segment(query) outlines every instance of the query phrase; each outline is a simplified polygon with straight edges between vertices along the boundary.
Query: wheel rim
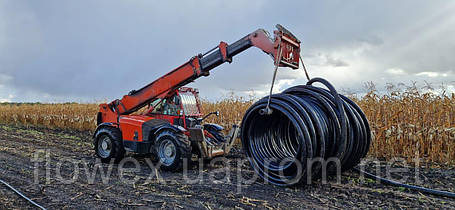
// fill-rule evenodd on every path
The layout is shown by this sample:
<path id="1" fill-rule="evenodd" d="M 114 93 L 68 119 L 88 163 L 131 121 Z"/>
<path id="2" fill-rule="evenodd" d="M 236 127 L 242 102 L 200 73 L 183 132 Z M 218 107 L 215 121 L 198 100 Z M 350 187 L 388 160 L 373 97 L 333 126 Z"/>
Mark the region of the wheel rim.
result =
<path id="1" fill-rule="evenodd" d="M 172 141 L 168 139 L 164 139 L 161 143 L 160 142 L 158 154 L 159 152 L 159 158 L 161 163 L 166 166 L 169 166 L 174 162 L 176 154 L 176 148 Z"/>
<path id="2" fill-rule="evenodd" d="M 107 136 L 105 136 L 101 138 L 98 143 L 98 153 L 100 157 L 104 158 L 108 158 L 110 156 L 112 149 L 112 143 L 111 139 Z"/>

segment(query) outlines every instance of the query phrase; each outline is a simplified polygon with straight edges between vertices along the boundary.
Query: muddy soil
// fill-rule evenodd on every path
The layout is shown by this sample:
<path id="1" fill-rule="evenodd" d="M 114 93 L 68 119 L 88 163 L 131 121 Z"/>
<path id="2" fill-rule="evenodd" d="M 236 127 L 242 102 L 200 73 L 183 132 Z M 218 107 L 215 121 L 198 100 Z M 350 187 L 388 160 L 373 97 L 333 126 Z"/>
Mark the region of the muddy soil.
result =
<path id="1" fill-rule="evenodd" d="M 361 178 L 356 172 L 350 171 L 344 172 L 339 180 L 335 178 L 329 178 L 327 182 L 315 181 L 310 185 L 301 185 L 290 187 L 279 187 L 267 184 L 261 179 L 255 179 L 255 174 L 246 161 L 239 148 L 224 159 L 212 164 L 208 161 L 202 162 L 194 160 L 187 173 L 179 172 L 164 172 L 153 168 L 154 162 L 147 156 L 130 155 L 121 164 L 100 164 L 94 156 L 91 133 L 67 130 L 55 130 L 42 128 L 4 125 L 0 125 L 0 178 L 9 183 L 38 203 L 49 209 L 104 209 L 183 208 L 205 209 L 232 208 L 248 209 L 253 208 L 282 208 L 286 209 L 305 208 L 402 208 L 455 208 L 455 199 L 426 195 L 401 188 L 382 185 L 371 179 Z M 384 176 L 392 169 L 391 177 L 412 184 L 418 183 L 422 186 L 443 190 L 455 191 L 455 169 L 449 168 L 408 167 L 399 162 L 391 163 L 369 159 L 363 165 L 369 171 Z M 35 208 L 4 186 L 0 184 L 0 209 L 32 209 Z"/>

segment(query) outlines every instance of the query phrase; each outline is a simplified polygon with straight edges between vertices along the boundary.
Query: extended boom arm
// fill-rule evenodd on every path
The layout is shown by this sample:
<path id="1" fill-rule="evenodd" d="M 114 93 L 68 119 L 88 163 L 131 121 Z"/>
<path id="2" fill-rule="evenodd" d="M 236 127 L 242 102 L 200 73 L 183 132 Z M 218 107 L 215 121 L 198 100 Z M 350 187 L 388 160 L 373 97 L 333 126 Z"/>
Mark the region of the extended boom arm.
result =
<path id="1" fill-rule="evenodd" d="M 187 84 L 202 76 L 208 76 L 210 70 L 220 65 L 225 62 L 232 62 L 232 57 L 249 48 L 255 46 L 271 56 L 274 60 L 275 64 L 282 67 L 289 67 L 295 69 L 299 68 L 300 41 L 281 25 L 277 25 L 277 30 L 274 31 L 274 40 L 270 39 L 266 31 L 262 29 L 256 31 L 229 45 L 224 42 L 220 42 L 220 44 L 205 54 L 201 54 L 192 58 L 187 62 L 139 90 L 131 92 L 120 100 L 115 100 L 108 104 L 100 104 L 100 113 L 103 116 L 98 116 L 98 123 L 105 122 L 117 122 L 117 116 L 125 114 L 129 114 L 141 108 L 149 103 L 156 98 L 162 96 Z"/>

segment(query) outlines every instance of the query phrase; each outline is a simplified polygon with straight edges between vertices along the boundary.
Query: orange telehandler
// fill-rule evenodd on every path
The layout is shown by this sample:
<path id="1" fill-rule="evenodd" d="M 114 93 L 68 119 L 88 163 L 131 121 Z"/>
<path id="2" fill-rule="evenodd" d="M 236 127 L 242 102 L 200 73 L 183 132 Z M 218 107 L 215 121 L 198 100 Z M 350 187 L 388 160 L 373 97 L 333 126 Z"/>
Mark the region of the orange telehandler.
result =
<path id="1" fill-rule="evenodd" d="M 276 67 L 289 67 L 296 70 L 299 66 L 300 48 L 300 41 L 291 33 L 279 24 L 272 40 L 264 29 L 259 29 L 231 44 L 223 42 L 208 52 L 193 57 L 187 62 L 142 88 L 138 90 L 134 90 L 119 100 L 115 100 L 107 104 L 101 104 L 97 117 L 97 128 L 94 135 L 94 148 L 97 156 L 104 162 L 117 161 L 121 160 L 126 151 L 143 154 L 153 154 L 159 162 L 161 169 L 171 171 L 180 170 L 183 165 L 183 161 L 191 158 L 193 153 L 200 157 L 208 159 L 228 153 L 239 132 L 239 127 L 235 124 L 227 136 L 223 136 L 223 127 L 216 124 L 202 123 L 207 117 L 218 112 L 210 113 L 203 117 L 200 101 L 198 95 L 198 90 L 183 86 L 202 76 L 207 76 L 212 69 L 226 62 L 232 62 L 232 57 L 253 46 L 257 47 L 273 58 Z M 147 106 L 147 110 L 141 114 L 135 114 L 138 110 Z"/>

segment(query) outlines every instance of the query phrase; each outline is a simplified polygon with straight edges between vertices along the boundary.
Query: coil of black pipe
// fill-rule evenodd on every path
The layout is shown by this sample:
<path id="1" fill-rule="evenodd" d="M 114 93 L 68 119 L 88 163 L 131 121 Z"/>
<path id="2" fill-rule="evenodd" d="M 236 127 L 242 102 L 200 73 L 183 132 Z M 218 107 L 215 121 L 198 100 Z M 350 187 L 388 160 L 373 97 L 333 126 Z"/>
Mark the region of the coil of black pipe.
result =
<path id="1" fill-rule="evenodd" d="M 325 175 L 350 169 L 357 165 L 368 152 L 371 140 L 369 124 L 362 110 L 350 99 L 337 93 L 334 87 L 327 81 L 321 78 L 313 78 L 305 85 L 295 86 L 287 89 L 281 93 L 272 95 L 269 106 L 272 110 L 272 114 L 264 114 L 263 110 L 267 107 L 268 96 L 263 98 L 252 105 L 246 112 L 242 121 L 241 138 L 243 147 L 246 155 L 257 174 L 270 183 L 283 186 L 292 185 L 298 183 L 307 182 Z M 313 86 L 316 82 L 325 86 L 326 88 Z"/>

